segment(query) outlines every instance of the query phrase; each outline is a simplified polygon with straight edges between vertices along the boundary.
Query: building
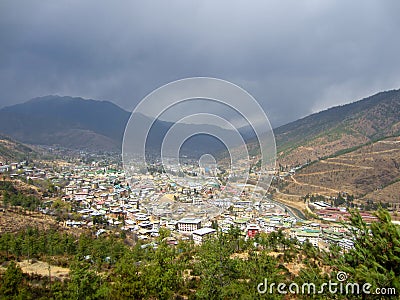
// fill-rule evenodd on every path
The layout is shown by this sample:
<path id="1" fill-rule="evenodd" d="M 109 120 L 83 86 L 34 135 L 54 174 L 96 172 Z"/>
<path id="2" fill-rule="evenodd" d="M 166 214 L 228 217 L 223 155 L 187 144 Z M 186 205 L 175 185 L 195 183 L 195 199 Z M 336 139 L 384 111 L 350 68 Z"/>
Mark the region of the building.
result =
<path id="1" fill-rule="evenodd" d="M 5 166 L 0 166 L 0 173 L 4 173 L 9 171 L 10 169 L 11 168 L 7 165 L 3 165 Z"/>
<path id="2" fill-rule="evenodd" d="M 255 236 L 255 235 L 259 233 L 260 229 L 260 227 L 256 224 L 249 224 L 246 229 L 246 236 L 251 238 Z"/>
<path id="3" fill-rule="evenodd" d="M 84 192 L 80 193 L 75 193 L 74 198 L 75 201 L 82 201 L 86 200 L 86 199 L 88 195 L 88 193 L 83 193 Z"/>
<path id="4" fill-rule="evenodd" d="M 354 241 L 353 241 L 349 239 L 344 238 L 339 241 L 339 246 L 343 249 L 347 251 L 353 249 L 354 249 Z"/>
<path id="5" fill-rule="evenodd" d="M 204 240 L 213 236 L 216 232 L 216 230 L 211 228 L 203 228 L 193 231 L 192 234 L 193 240 L 195 244 L 201 244 Z"/>
<path id="6" fill-rule="evenodd" d="M 320 246 L 319 245 L 320 239 L 320 232 L 319 230 L 305 229 L 293 229 L 290 234 L 290 237 L 293 238 L 297 239 L 300 243 L 303 243 L 307 241 L 316 247 Z"/>
<path id="7" fill-rule="evenodd" d="M 177 225 L 178 227 L 178 231 L 186 233 L 190 233 L 196 230 L 201 228 L 201 219 L 193 218 L 184 218 L 180 220 L 179 220 Z"/>

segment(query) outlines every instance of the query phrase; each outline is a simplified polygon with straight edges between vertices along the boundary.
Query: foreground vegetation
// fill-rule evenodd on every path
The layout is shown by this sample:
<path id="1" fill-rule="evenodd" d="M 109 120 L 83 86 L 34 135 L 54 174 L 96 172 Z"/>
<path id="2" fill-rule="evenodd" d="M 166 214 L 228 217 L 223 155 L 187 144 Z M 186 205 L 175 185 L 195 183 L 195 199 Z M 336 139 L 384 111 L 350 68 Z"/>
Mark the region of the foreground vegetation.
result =
<path id="1" fill-rule="evenodd" d="M 268 235 L 262 234 L 251 240 L 245 240 L 238 229 L 232 228 L 228 234 L 219 234 L 213 239 L 207 241 L 200 246 L 196 246 L 189 241 L 184 241 L 174 246 L 167 243 L 168 230 L 162 229 L 161 234 L 156 244 L 143 245 L 139 243 L 132 247 L 127 246 L 122 238 L 112 235 L 96 238 L 84 233 L 78 237 L 52 230 L 42 231 L 30 228 L 16 234 L 7 233 L 0 236 L 0 258 L 5 268 L 0 280 L 0 299 L 253 299 L 257 298 L 276 299 L 286 298 L 276 291 L 260 294 L 256 288 L 263 282 L 292 284 L 314 283 L 317 287 L 330 280 L 339 283 L 336 277 L 339 272 L 345 272 L 348 277 L 346 281 L 371 284 L 371 291 L 375 291 L 375 287 L 400 289 L 400 228 L 392 223 L 388 214 L 381 209 L 377 214 L 379 221 L 369 226 L 363 222 L 358 213 L 354 212 L 351 221 L 353 233 L 357 238 L 354 249 L 344 254 L 339 251 L 338 247 L 331 247 L 330 251 L 321 251 L 308 243 L 301 245 L 284 237 L 283 232 L 275 232 Z M 24 259 L 48 261 L 52 266 L 61 266 L 70 268 L 69 278 L 63 280 L 52 274 L 49 267 L 49 276 L 29 275 L 23 273 L 17 262 Z M 290 298 L 339 299 L 361 298 L 363 295 L 351 295 L 344 293 L 330 294 L 327 289 L 323 294 L 304 295 L 300 293 Z"/>

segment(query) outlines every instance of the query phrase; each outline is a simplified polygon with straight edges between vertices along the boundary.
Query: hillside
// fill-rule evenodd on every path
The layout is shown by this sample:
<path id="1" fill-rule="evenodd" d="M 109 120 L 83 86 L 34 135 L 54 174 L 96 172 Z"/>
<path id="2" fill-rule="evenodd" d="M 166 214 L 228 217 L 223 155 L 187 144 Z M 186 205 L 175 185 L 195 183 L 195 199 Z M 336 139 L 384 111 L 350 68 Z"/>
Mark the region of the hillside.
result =
<path id="1" fill-rule="evenodd" d="M 21 142 L 32 144 L 55 145 L 71 148 L 93 150 L 114 151 L 119 150 L 125 126 L 130 114 L 130 113 L 115 105 L 110 102 L 104 101 L 87 100 L 80 98 L 53 96 L 48 96 L 33 99 L 25 103 L 3 108 L 0 111 L 0 132 L 8 135 Z"/>
<path id="2" fill-rule="evenodd" d="M 130 113 L 107 101 L 88 100 L 80 98 L 53 96 L 46 96 L 33 99 L 25 103 L 0 109 L 0 132 L 24 143 L 32 144 L 53 145 L 76 149 L 83 149 L 93 151 L 120 151 L 124 132 Z M 400 90 L 393 90 L 380 93 L 353 103 L 335 107 L 309 116 L 275 129 L 275 134 L 278 152 L 278 161 L 284 165 L 296 165 L 334 154 L 339 151 L 361 145 L 384 137 L 398 135 L 400 131 Z M 149 133 L 148 144 L 150 148 L 158 150 L 163 137 L 174 123 L 159 120 L 154 125 Z M 185 154 L 210 150 L 221 150 L 221 145 L 203 136 L 185 144 L 183 148 Z M 199 128 L 194 125 L 180 125 L 176 128 L 183 133 L 198 132 Z M 238 129 L 244 136 L 245 140 L 251 140 L 252 134 L 246 134 L 246 128 Z M 143 120 L 139 125 L 138 131 L 144 130 L 143 124 L 149 123 L 148 118 L 140 116 Z M 222 136 L 228 136 L 230 132 L 224 132 L 218 129 Z"/>
<path id="3" fill-rule="evenodd" d="M 302 164 L 309 160 L 313 161 L 321 157 L 331 155 L 341 150 L 361 145 L 374 140 L 389 136 L 400 135 L 400 90 L 382 92 L 377 94 L 350 104 L 334 107 L 329 109 L 312 115 L 280 127 L 275 130 L 276 141 L 278 152 L 279 163 L 291 165 Z"/>
<path id="4" fill-rule="evenodd" d="M 391 203 L 397 203 L 400 196 L 399 190 L 400 176 L 400 137 L 394 137 L 381 140 L 358 148 L 343 154 L 320 160 L 305 167 L 299 171 L 293 176 L 289 176 L 285 185 L 284 191 L 289 194 L 303 196 L 307 194 L 319 194 L 329 196 L 335 196 L 340 192 L 346 192 L 353 195 L 357 198 L 365 200 L 373 200 L 374 202 Z"/>
<path id="5" fill-rule="evenodd" d="M 36 152 L 31 148 L 27 146 L 15 141 L 8 137 L 0 135 L 0 162 L 1 162 L 5 164 L 11 162 L 26 160 L 29 157 L 27 156 L 31 157 L 36 155 Z"/>

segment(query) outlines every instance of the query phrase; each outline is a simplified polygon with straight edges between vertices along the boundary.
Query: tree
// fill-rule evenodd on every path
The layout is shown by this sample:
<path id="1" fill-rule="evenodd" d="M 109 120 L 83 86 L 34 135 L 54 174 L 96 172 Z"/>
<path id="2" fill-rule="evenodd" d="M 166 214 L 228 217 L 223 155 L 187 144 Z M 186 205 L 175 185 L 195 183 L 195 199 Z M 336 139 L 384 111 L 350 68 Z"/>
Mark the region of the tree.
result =
<path id="1" fill-rule="evenodd" d="M 196 293 L 197 298 L 202 299 L 222 299 L 224 290 L 238 274 L 235 271 L 235 265 L 230 258 L 230 256 L 233 252 L 232 242 L 236 244 L 235 241 L 230 242 L 223 234 L 220 233 L 216 239 L 210 239 L 204 242 L 201 247 L 199 253 L 199 261 L 196 265 L 195 268 L 201 277 L 201 284 Z"/>
<path id="2" fill-rule="evenodd" d="M 168 228 L 164 227 L 160 227 L 159 230 L 159 235 L 158 239 L 160 242 L 171 235 L 171 231 Z"/>
<path id="3" fill-rule="evenodd" d="M 335 198 L 334 203 L 335 206 L 339 206 L 345 203 L 347 201 L 342 197 L 341 193 L 338 193 L 338 196 Z"/>
<path id="4" fill-rule="evenodd" d="M 79 262 L 72 264 L 70 275 L 71 280 L 68 284 L 68 291 L 71 299 L 109 299 L 110 295 L 110 290 L 107 284 L 100 275 L 97 275 L 94 271 L 90 269 L 90 265 L 86 263 Z"/>
<path id="5" fill-rule="evenodd" d="M 142 278 L 139 273 L 140 269 L 137 263 L 133 261 L 132 257 L 128 254 L 118 263 L 116 268 L 115 273 L 113 280 L 116 283 L 113 285 L 112 296 L 116 299 L 138 299 L 145 298 L 146 294 L 145 287 L 142 282 L 141 283 Z"/>
<path id="6" fill-rule="evenodd" d="M 231 225 L 229 230 L 227 234 L 229 241 L 235 245 L 233 249 L 237 251 L 240 250 L 240 243 L 241 231 L 239 227 Z"/>
<path id="7" fill-rule="evenodd" d="M 386 210 L 380 209 L 375 213 L 379 221 L 373 222 L 369 225 L 364 222 L 358 211 L 351 211 L 350 228 L 355 239 L 354 248 L 339 259 L 338 266 L 340 270 L 350 274 L 353 279 L 361 284 L 368 283 L 372 285 L 371 292 L 375 287 L 384 288 L 394 288 L 400 292 L 400 227 L 392 223 L 389 213 Z"/>
<path id="8" fill-rule="evenodd" d="M 212 228 L 216 230 L 218 230 L 218 222 L 216 220 L 212 220 L 211 227 Z"/>
<path id="9" fill-rule="evenodd" d="M 0 287 L 0 294 L 6 296 L 6 297 L 11 296 L 18 296 L 21 291 L 23 287 L 23 274 L 21 268 L 13 261 L 11 261 L 7 268 L 7 269 L 0 281 L 1 282 Z"/>

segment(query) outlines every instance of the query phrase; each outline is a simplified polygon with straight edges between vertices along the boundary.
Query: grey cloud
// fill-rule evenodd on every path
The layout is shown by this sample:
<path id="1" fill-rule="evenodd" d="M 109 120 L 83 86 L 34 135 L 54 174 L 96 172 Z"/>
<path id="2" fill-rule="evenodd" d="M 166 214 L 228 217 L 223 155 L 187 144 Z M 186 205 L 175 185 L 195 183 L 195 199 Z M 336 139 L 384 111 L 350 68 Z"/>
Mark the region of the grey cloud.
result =
<path id="1" fill-rule="evenodd" d="M 360 98 L 382 90 L 400 88 L 400 59 L 400 42 L 397 36 L 400 26 L 400 21 L 396 14 L 400 9 L 399 1 L 250 1 L 45 1 L 16 1 L 0 2 L 0 106 L 8 105 L 46 94 L 61 94 L 113 101 L 126 109 L 131 109 L 147 94 L 159 86 L 184 77 L 209 76 L 229 80 L 250 92 L 262 105 L 274 126 L 288 122 L 318 110 Z"/>

